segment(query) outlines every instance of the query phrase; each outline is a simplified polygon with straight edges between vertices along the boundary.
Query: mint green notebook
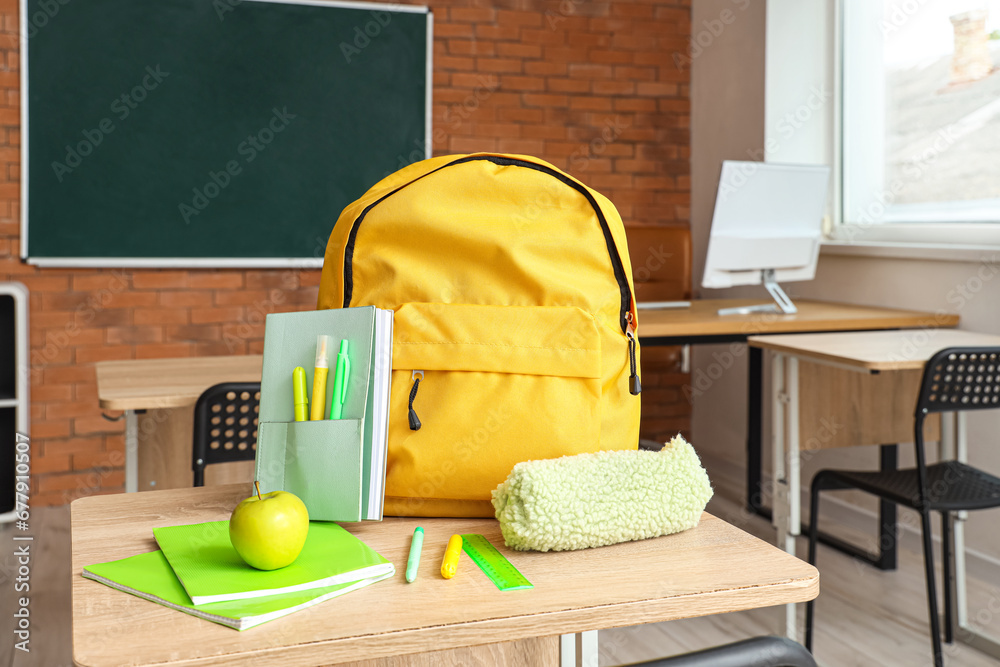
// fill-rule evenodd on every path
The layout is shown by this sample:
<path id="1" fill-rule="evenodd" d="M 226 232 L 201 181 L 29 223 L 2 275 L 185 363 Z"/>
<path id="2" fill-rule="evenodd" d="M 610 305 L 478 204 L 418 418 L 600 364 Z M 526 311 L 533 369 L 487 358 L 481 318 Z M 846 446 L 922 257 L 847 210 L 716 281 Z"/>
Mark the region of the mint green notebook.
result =
<path id="1" fill-rule="evenodd" d="M 119 560 L 88 566 L 83 569 L 83 576 L 116 589 L 201 618 L 239 630 L 243 630 L 312 606 L 392 576 L 392 571 L 381 575 L 342 584 L 273 596 L 213 603 L 195 607 L 161 551 L 157 550 Z"/>
<path id="2" fill-rule="evenodd" d="M 283 489 L 301 497 L 313 520 L 351 522 L 382 519 L 384 495 L 391 361 L 393 311 L 367 307 L 270 314 L 266 318 L 255 476 L 263 493 Z M 327 335 L 332 339 L 328 355 L 329 367 L 323 413 L 328 416 L 333 391 L 336 356 L 342 340 L 347 340 L 351 367 L 342 419 L 294 422 L 292 372 L 299 365 L 305 370 L 310 402 L 318 335 Z"/>
<path id="3" fill-rule="evenodd" d="M 198 605 L 304 591 L 358 581 L 394 573 L 393 565 L 363 542 L 337 524 L 311 521 L 305 545 L 297 560 L 286 567 L 271 571 L 260 571 L 246 564 L 231 545 L 228 532 L 228 520 L 207 523 L 154 528 L 154 535 L 166 559 L 192 602 Z"/>

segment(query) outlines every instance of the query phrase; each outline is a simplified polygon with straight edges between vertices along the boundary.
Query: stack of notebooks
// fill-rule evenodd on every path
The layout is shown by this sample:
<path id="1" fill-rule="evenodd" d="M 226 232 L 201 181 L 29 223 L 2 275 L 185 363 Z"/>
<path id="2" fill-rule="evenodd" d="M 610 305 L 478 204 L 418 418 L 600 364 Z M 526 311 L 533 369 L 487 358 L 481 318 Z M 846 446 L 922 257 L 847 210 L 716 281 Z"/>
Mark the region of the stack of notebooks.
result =
<path id="1" fill-rule="evenodd" d="M 393 576 L 393 564 L 335 523 L 311 522 L 305 546 L 297 559 L 287 567 L 271 571 L 257 570 L 244 563 L 230 543 L 227 520 L 198 524 L 157 528 L 153 532 L 160 549 L 120 560 L 84 567 L 83 576 L 123 591 L 186 613 L 240 630 L 247 629 Z"/>

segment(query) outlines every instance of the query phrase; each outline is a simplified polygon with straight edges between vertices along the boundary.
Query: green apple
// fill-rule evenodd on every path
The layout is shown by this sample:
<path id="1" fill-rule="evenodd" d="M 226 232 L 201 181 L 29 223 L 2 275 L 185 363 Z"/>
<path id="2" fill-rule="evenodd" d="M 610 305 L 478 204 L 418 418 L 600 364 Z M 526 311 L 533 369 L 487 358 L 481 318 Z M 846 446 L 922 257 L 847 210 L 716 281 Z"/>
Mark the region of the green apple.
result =
<path id="1" fill-rule="evenodd" d="M 261 495 L 256 481 L 257 494 L 240 502 L 232 513 L 229 525 L 230 540 L 234 548 L 247 564 L 259 570 L 273 570 L 287 566 L 297 558 L 305 543 L 309 527 L 308 511 L 303 502 L 294 494 L 281 490 Z"/>

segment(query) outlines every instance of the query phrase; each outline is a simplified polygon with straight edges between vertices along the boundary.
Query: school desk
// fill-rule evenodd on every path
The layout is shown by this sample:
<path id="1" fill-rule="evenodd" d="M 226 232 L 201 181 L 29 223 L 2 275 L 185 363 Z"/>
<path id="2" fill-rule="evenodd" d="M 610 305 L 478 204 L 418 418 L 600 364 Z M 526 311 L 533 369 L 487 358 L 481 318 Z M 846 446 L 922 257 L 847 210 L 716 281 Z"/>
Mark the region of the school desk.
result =
<path id="1" fill-rule="evenodd" d="M 96 369 L 99 402 L 102 410 L 124 410 L 125 428 L 125 483 L 127 492 L 188 487 L 194 482 L 191 462 L 193 423 L 193 408 L 202 391 L 216 384 L 226 382 L 259 382 L 261 378 L 262 355 L 240 355 L 184 358 L 180 359 L 152 359 L 97 362 Z M 206 481 L 213 483 L 243 481 L 252 477 L 253 462 L 234 462 L 206 467 Z"/>
<path id="2" fill-rule="evenodd" d="M 99 402 L 104 410 L 125 410 L 126 430 L 126 491 L 186 487 L 192 484 L 190 460 L 193 406 L 202 391 L 215 383 L 230 381 L 260 381 L 261 356 L 180 358 L 174 359 L 106 361 L 96 363 Z M 887 329 L 952 327 L 958 324 L 958 315 L 858 306 L 802 300 L 796 302 L 799 312 L 793 315 L 761 314 L 719 316 L 716 310 L 762 303 L 764 299 L 694 300 L 689 308 L 662 310 L 642 310 L 639 315 L 639 332 L 641 345 L 677 345 L 745 342 L 749 336 L 759 334 Z M 747 504 L 756 511 L 761 511 L 761 351 L 751 347 L 749 357 L 747 463 Z M 241 481 L 252 476 L 252 464 L 240 462 L 207 467 L 206 482 Z M 139 422 L 137 411 L 147 411 Z"/>
<path id="3" fill-rule="evenodd" d="M 794 314 L 761 313 L 719 316 L 719 308 L 733 308 L 766 302 L 767 298 L 730 300 L 695 300 L 689 309 L 643 311 L 639 317 L 640 339 L 643 345 L 736 344 L 726 351 L 734 358 L 748 349 L 741 345 L 752 335 L 899 329 L 931 329 L 957 326 L 959 319 L 957 315 L 803 300 L 795 300 L 798 312 Z M 746 474 L 746 504 L 748 509 L 769 518 L 771 513 L 763 504 L 762 469 L 763 427 L 762 416 L 763 378 L 761 349 L 750 346 L 748 356 Z M 715 360 L 700 374 L 693 376 L 687 392 L 694 399 L 728 369 L 721 362 Z M 896 560 L 895 546 L 890 546 L 881 553 L 880 567 L 894 569 Z M 883 508 L 883 526 L 895 524 L 895 506 Z M 883 447 L 882 455 L 887 462 L 896 458 L 896 446 Z M 837 548 L 854 553 L 847 545 L 839 544 Z"/>
<path id="4" fill-rule="evenodd" d="M 913 441 L 914 412 L 924 365 L 938 350 L 956 346 L 1000 346 L 1000 336 L 963 330 L 915 330 L 764 336 L 751 337 L 747 342 L 752 349 L 771 351 L 773 431 L 773 478 L 775 482 L 773 521 L 779 545 L 790 553 L 795 553 L 795 536 L 801 532 L 801 494 L 800 465 L 803 457 L 821 449 Z M 983 637 L 966 624 L 964 522 L 959 519 L 954 526 L 954 556 L 957 603 L 956 636 L 999 658 L 1000 646 Z M 925 438 L 942 443 L 942 453 L 966 461 L 964 413 L 944 413 L 925 420 Z M 794 605 L 788 605 L 784 622 L 786 634 L 794 639 Z"/>
<path id="5" fill-rule="evenodd" d="M 395 577 L 240 633 L 113 589 L 80 576 L 84 566 L 156 549 L 152 527 L 227 519 L 237 502 L 252 493 L 249 483 L 222 486 L 88 497 L 71 505 L 74 662 L 96 667 L 107 665 L 329 665 L 346 663 L 356 667 L 398 665 L 389 658 L 406 654 L 408 665 L 497 664 L 560 665 L 561 635 L 807 601 L 819 593 L 818 573 L 812 566 L 705 512 L 698 528 L 674 535 L 594 549 L 565 552 L 513 552 L 504 546 L 497 521 L 489 519 L 387 519 L 383 521 L 342 525 L 395 564 Z M 457 576 L 447 581 L 438 574 L 447 541 L 452 533 L 482 533 L 533 583 L 534 589 L 500 592 L 466 555 L 461 557 Z M 412 534 L 418 524 L 426 529 L 417 581 L 406 584 L 404 571 Z"/>

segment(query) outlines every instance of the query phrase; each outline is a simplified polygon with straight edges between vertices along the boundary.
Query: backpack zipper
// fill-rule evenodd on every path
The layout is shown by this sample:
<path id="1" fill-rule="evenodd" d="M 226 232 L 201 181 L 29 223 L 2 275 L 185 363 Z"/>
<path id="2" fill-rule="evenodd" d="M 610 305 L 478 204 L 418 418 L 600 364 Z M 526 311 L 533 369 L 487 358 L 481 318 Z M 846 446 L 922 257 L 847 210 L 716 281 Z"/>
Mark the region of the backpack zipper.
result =
<path id="1" fill-rule="evenodd" d="M 409 396 L 408 405 L 408 420 L 410 430 L 415 431 L 419 430 L 422 425 L 415 411 L 413 406 L 419 386 L 420 381 L 424 376 L 424 371 L 420 370 L 413 370 L 411 373 L 411 378 L 413 382 Z"/>
<path id="2" fill-rule="evenodd" d="M 633 333 L 630 331 L 626 333 L 628 341 L 629 361 L 630 365 L 629 390 L 632 395 L 639 395 L 641 392 L 641 384 L 637 372 L 635 347 L 636 349 L 636 343 Z"/>
<path id="3" fill-rule="evenodd" d="M 409 185 L 444 168 L 473 161 L 484 160 L 503 166 L 516 166 L 533 169 L 552 176 L 582 194 L 592 206 L 600 224 L 608 250 L 615 278 L 618 284 L 621 298 L 620 313 L 620 325 L 623 333 L 629 334 L 631 314 L 630 310 L 632 297 L 622 263 L 609 226 L 603 212 L 591 193 L 581 184 L 572 178 L 549 167 L 523 160 L 491 155 L 467 156 L 451 162 L 400 186 L 368 205 L 353 222 L 345 249 L 344 266 L 344 308 L 350 307 L 353 289 L 353 279 L 352 274 L 354 249 L 357 233 L 361 223 L 372 208 Z M 634 350 L 629 355 L 634 358 Z"/>

